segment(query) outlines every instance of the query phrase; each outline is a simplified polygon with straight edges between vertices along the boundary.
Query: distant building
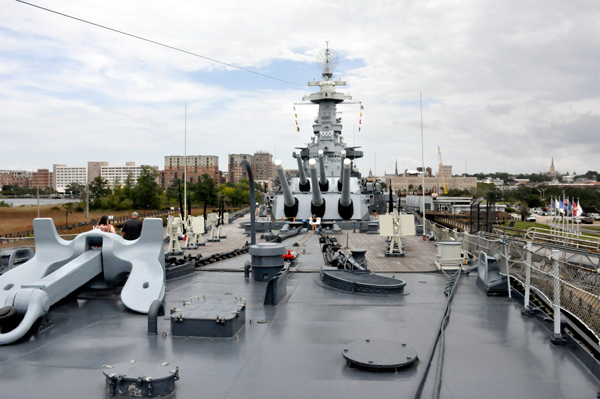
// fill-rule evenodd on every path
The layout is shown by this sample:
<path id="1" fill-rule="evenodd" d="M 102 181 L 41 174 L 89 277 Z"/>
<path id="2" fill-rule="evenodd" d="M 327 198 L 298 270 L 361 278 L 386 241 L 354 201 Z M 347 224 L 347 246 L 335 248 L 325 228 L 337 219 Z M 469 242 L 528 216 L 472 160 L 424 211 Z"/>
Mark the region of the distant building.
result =
<path id="1" fill-rule="evenodd" d="M 474 177 L 452 177 L 452 165 L 443 165 L 439 170 L 438 176 L 432 176 L 432 169 L 429 167 L 425 168 L 425 192 L 430 192 L 443 193 L 443 184 L 445 183 L 449 189 L 467 190 L 477 186 L 477 179 Z M 391 183 L 392 190 L 402 194 L 419 191 L 419 187 L 423 185 L 423 179 L 422 166 L 412 170 L 406 169 L 403 175 L 396 177 L 386 178 L 386 183 Z M 443 173 L 444 179 L 441 178 Z"/>
<path id="2" fill-rule="evenodd" d="M 110 188 L 113 189 L 118 181 L 120 185 L 124 185 L 128 177 L 131 177 L 135 185 L 143 170 L 142 166 L 136 166 L 135 162 L 126 162 L 126 166 L 109 166 L 107 165 L 101 166 L 101 170 L 100 177 L 107 180 Z M 153 166 L 153 168 L 158 171 L 158 166 Z"/>
<path id="3" fill-rule="evenodd" d="M 253 156 L 249 154 L 228 154 L 228 182 L 238 183 L 240 179 L 248 179 L 246 168 L 241 164 L 244 160 L 248 161 L 251 166 L 253 161 Z"/>
<path id="4" fill-rule="evenodd" d="M 52 173 L 53 189 L 60 193 L 64 193 L 67 186 L 72 183 L 78 183 L 82 185 L 87 185 L 87 167 L 79 166 L 75 166 L 75 167 L 58 164 L 54 164 Z"/>
<path id="5" fill-rule="evenodd" d="M 210 155 L 187 155 L 187 172 L 186 170 L 187 181 L 193 183 L 198 182 L 203 175 L 207 174 L 218 184 L 220 180 L 219 169 L 219 160 L 218 156 Z M 170 156 L 165 156 L 164 166 L 164 170 L 160 172 L 160 185 L 165 189 L 171 186 L 176 179 L 183 180 L 185 170 L 184 165 L 186 157 L 172 155 Z"/>
<path id="6" fill-rule="evenodd" d="M 553 156 L 552 158 L 550 168 L 551 169 L 547 172 L 546 173 L 547 176 L 556 177 L 560 176 L 560 172 L 558 172 L 555 170 L 555 166 L 553 160 Z"/>
<path id="7" fill-rule="evenodd" d="M 107 166 L 110 164 L 107 162 L 88 162 L 88 175 L 87 179 L 89 183 L 90 182 L 96 178 L 101 176 L 101 167 L 103 166 Z"/>
<path id="8" fill-rule="evenodd" d="M 266 181 L 271 179 L 274 175 L 274 166 L 272 156 L 269 152 L 258 151 L 253 155 L 251 164 L 252 168 L 253 176 L 256 181 Z"/>
<path id="9" fill-rule="evenodd" d="M 50 169 L 37 169 L 37 171 L 32 173 L 30 182 L 30 186 L 35 188 L 39 187 L 41 189 L 46 189 L 53 188 L 52 183 L 52 175 L 53 173 L 48 170 Z"/>
<path id="10" fill-rule="evenodd" d="M 0 170 L 0 188 L 4 185 L 18 185 L 24 187 L 29 187 L 31 183 L 32 172 L 24 170 Z"/>

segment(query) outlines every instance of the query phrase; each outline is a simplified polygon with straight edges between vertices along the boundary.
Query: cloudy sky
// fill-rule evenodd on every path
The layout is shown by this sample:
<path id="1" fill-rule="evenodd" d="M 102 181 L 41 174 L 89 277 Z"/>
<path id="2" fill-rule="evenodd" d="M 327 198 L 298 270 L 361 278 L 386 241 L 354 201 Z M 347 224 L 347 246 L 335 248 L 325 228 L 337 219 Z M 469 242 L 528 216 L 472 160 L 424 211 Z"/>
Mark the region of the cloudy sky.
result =
<path id="1" fill-rule="evenodd" d="M 258 150 L 273 152 L 289 168 L 295 167 L 292 149 L 310 140 L 311 120 L 317 112 L 316 106 L 296 106 L 300 133 L 296 133 L 293 105 L 314 90 L 305 84 L 320 75 L 314 57 L 327 41 L 340 57 L 335 75 L 349 82 L 344 90 L 365 105 L 361 125 L 358 105 L 342 105 L 345 141 L 362 147 L 366 157 L 357 163 L 362 172 L 392 173 L 396 159 L 401 171 L 421 165 L 419 91 L 423 97 L 425 164 L 437 170 L 439 145 L 445 164 L 452 164 L 454 172 L 547 172 L 553 156 L 557 170 L 581 173 L 600 168 L 600 2 L 564 0 L 501 1 L 323 0 L 281 1 L 114 1 L 36 0 L 37 5 L 291 82 L 287 83 L 255 75 L 37 9 L 12 0 L 1 0 L 0 40 L 0 169 L 50 168 L 56 163 L 82 167 L 89 161 L 107 161 L 112 165 L 123 165 L 127 161 L 164 167 L 164 156 L 184 154 L 185 107 L 187 103 L 187 154 L 219 155 L 221 170 L 227 170 L 227 153 L 253 153 Z"/>

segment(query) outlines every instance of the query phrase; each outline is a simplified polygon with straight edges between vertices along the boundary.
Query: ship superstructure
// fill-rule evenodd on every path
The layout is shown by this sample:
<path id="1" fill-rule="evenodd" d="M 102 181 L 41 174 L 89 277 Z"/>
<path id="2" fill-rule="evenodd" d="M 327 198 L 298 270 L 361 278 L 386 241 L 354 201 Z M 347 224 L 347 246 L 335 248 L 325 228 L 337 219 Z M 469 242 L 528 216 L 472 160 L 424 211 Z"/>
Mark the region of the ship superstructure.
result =
<path id="1" fill-rule="evenodd" d="M 318 113 L 312 126 L 313 137 L 306 147 L 299 148 L 291 155 L 297 160 L 299 175 L 288 182 L 283 173 L 283 168 L 279 160 L 275 162 L 281 184 L 280 191 L 270 198 L 273 219 L 290 218 L 309 219 L 313 214 L 325 220 L 365 220 L 369 218 L 374 204 L 373 195 L 376 189 L 375 185 L 366 186 L 362 184 L 360 175 L 355 168 L 354 161 L 363 156 L 363 152 L 354 147 L 347 146 L 342 135 L 342 117 L 337 111 L 337 105 L 352 100 L 351 96 L 335 90 L 347 84 L 341 79 L 333 80 L 333 70 L 337 64 L 337 54 L 327 47 L 317 55 L 317 63 L 321 67 L 323 80 L 308 82 L 308 86 L 320 88 L 318 92 L 305 96 L 304 100 L 318 105 Z"/>

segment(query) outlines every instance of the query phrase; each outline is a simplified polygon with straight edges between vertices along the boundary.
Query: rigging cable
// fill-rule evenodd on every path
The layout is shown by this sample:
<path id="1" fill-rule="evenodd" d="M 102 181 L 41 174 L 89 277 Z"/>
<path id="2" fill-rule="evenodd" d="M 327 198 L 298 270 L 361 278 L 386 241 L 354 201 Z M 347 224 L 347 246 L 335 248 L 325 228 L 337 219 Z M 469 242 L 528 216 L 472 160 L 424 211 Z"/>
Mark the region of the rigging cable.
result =
<path id="1" fill-rule="evenodd" d="M 305 86 L 299 84 L 267 75 L 241 67 L 221 61 L 205 56 L 172 46 L 148 39 L 129 33 L 112 28 L 63 13 L 20 0 L 14 0 L 20 3 L 24 4 L 46 11 L 85 23 L 108 30 L 144 41 L 194 56 L 237 69 L 260 76 L 285 83 L 297 86 L 303 87 Z"/>
<path id="2" fill-rule="evenodd" d="M 434 398 L 439 398 L 441 386 L 443 359 L 445 348 L 445 330 L 449 320 L 451 304 L 455 290 L 461 274 L 462 268 L 459 268 L 455 274 L 450 277 L 444 291 L 448 297 L 444 314 L 441 321 L 440 326 L 436 334 L 427 363 L 420 377 L 415 390 L 411 399 L 417 399 L 421 398 L 425 383 L 439 342 L 440 344 L 440 353 L 438 357 L 437 373 L 434 391 Z"/>

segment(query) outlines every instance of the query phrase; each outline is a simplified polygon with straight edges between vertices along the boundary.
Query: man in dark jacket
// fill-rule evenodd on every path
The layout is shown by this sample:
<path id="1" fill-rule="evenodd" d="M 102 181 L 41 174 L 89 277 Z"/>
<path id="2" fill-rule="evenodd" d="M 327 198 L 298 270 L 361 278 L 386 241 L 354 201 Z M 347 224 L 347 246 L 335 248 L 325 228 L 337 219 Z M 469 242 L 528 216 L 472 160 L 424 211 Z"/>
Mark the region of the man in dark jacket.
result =
<path id="1" fill-rule="evenodd" d="M 122 237 L 126 240 L 135 240 L 139 238 L 141 234 L 142 226 L 142 221 L 139 220 L 138 212 L 132 212 L 131 219 L 126 222 L 123 226 L 121 230 Z"/>

